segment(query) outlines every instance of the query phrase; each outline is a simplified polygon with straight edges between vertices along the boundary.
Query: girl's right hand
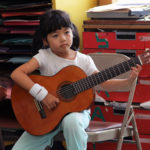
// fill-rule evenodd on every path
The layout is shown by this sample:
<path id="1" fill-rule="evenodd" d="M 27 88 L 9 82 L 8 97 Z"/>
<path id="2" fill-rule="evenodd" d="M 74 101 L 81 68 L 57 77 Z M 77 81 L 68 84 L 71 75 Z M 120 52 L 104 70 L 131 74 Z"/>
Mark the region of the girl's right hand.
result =
<path id="1" fill-rule="evenodd" d="M 48 93 L 48 94 L 42 101 L 43 104 L 46 105 L 47 108 L 52 111 L 52 110 L 56 108 L 59 103 L 59 99 L 52 95 L 53 94 Z"/>

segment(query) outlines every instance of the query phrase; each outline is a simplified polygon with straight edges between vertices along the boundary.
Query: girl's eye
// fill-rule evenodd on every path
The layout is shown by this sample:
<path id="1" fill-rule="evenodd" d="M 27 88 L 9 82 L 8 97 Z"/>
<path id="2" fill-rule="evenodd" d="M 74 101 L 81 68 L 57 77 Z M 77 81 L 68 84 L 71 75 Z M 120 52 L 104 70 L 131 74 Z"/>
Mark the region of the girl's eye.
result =
<path id="1" fill-rule="evenodd" d="M 54 38 L 58 38 L 56 37 L 59 35 L 55 34 L 51 36 Z"/>
<path id="2" fill-rule="evenodd" d="M 67 34 L 68 34 L 71 32 L 69 31 L 64 32 Z"/>

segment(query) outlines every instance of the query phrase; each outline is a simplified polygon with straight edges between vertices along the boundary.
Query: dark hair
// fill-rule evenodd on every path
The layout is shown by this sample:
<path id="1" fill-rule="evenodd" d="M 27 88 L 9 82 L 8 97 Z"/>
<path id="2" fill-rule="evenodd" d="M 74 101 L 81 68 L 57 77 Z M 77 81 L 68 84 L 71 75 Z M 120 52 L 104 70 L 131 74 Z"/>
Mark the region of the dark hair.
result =
<path id="1" fill-rule="evenodd" d="M 46 39 L 48 34 L 57 30 L 61 29 L 63 27 L 68 27 L 72 29 L 73 35 L 73 43 L 71 47 L 71 49 L 75 50 L 76 52 L 79 48 L 79 43 L 80 41 L 78 31 L 76 27 L 71 21 L 69 16 L 66 12 L 59 10 L 52 10 L 52 9 L 48 11 L 43 15 L 42 15 L 40 20 L 40 24 L 33 38 L 32 48 L 33 50 L 33 54 L 36 54 L 40 48 L 41 49 L 43 46 L 43 39 Z"/>

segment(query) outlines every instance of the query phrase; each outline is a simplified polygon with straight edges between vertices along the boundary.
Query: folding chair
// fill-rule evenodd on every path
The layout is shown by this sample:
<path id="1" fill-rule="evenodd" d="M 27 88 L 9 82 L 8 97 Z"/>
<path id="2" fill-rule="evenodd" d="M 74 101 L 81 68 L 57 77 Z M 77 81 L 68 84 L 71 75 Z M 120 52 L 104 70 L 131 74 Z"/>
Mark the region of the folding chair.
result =
<path id="1" fill-rule="evenodd" d="M 125 92 L 129 91 L 128 101 L 127 103 L 123 105 L 125 109 L 125 113 L 123 118 L 123 122 L 121 123 L 108 122 L 98 121 L 92 121 L 92 119 L 89 126 L 86 130 L 86 131 L 88 135 L 88 142 L 96 143 L 97 142 L 102 142 L 112 140 L 116 140 L 117 138 L 117 150 L 121 150 L 124 139 L 124 137 L 134 136 L 135 137 L 135 141 L 137 148 L 137 150 L 141 150 L 142 149 L 140 141 L 134 114 L 134 111 L 132 107 L 132 102 L 134 95 L 137 80 L 135 80 L 132 84 L 130 88 L 120 89 L 116 92 Z M 90 55 L 94 61 L 97 67 L 100 71 L 107 68 L 115 65 L 124 61 L 126 61 L 130 59 L 126 56 L 121 54 L 101 53 L 92 53 L 88 55 Z M 116 77 L 117 79 L 120 78 L 126 78 L 129 76 L 130 72 L 130 71 Z M 99 91 L 99 90 L 104 91 L 98 85 L 95 89 Z M 105 104 L 110 105 L 106 102 L 103 103 Z M 94 149 L 96 150 L 95 146 Z M 119 97 L 118 100 L 119 102 Z"/>

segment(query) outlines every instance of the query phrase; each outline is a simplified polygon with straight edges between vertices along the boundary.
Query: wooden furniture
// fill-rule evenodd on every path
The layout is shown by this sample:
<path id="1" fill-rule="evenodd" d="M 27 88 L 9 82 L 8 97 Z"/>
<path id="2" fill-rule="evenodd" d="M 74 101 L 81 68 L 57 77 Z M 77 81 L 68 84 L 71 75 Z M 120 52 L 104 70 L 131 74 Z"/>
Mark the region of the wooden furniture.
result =
<path id="1" fill-rule="evenodd" d="M 145 20 L 129 19 L 105 19 L 107 20 L 101 19 L 95 19 L 91 20 L 84 20 L 83 25 L 84 30 L 97 29 L 113 30 L 116 29 L 116 30 L 123 29 L 130 30 L 135 29 L 133 30 L 139 29 L 143 29 L 141 30 L 148 29 L 149 31 L 150 27 L 150 22 L 148 19 L 147 21 Z"/>

